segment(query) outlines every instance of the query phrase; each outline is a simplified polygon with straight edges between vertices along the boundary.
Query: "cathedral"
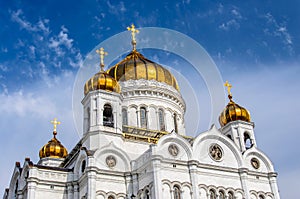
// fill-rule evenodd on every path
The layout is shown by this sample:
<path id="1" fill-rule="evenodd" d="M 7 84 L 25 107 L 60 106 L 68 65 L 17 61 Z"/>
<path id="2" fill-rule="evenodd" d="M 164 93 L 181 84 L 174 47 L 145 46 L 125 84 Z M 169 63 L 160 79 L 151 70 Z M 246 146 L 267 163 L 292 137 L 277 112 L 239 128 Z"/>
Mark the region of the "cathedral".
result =
<path id="1" fill-rule="evenodd" d="M 108 70 L 104 71 L 104 57 L 106 53 L 102 47 L 96 51 L 100 56 L 100 71 L 87 80 L 83 88 L 84 96 L 82 100 L 83 116 L 83 130 L 81 139 L 69 152 L 57 138 L 58 129 L 60 122 L 56 119 L 51 121 L 54 127 L 53 132 L 53 138 L 40 149 L 39 154 L 40 159 L 36 164 L 27 157 L 22 165 L 16 162 L 9 186 L 4 193 L 3 199 L 126 199 L 280 199 L 277 183 L 277 174 L 270 159 L 257 146 L 255 137 L 254 124 L 251 120 L 249 110 L 235 103 L 231 91 L 231 86 L 228 82 L 224 83 L 228 91 L 228 104 L 220 114 L 219 119 L 220 129 L 214 125 L 208 130 L 195 137 L 186 136 L 184 116 L 187 105 L 182 96 L 176 79 L 171 72 L 162 66 L 144 57 L 136 48 L 136 34 L 138 30 L 132 25 L 129 29 L 132 39 L 132 50 L 124 59 L 112 66 Z"/>

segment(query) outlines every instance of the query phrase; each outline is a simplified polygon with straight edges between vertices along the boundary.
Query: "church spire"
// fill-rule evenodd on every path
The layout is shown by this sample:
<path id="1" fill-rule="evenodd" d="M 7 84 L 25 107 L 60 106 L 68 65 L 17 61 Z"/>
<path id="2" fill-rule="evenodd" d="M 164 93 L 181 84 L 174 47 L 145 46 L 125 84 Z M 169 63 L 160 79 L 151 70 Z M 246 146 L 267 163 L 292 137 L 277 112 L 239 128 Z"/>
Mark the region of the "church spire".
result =
<path id="1" fill-rule="evenodd" d="M 136 37 L 136 33 L 139 33 L 139 30 L 135 29 L 134 23 L 133 25 L 132 23 L 131 27 L 127 27 L 127 30 L 130 31 L 131 31 L 132 40 L 131 44 L 132 42 L 133 47 L 133 51 L 137 50 L 136 49 L 136 39 L 135 35 Z"/>

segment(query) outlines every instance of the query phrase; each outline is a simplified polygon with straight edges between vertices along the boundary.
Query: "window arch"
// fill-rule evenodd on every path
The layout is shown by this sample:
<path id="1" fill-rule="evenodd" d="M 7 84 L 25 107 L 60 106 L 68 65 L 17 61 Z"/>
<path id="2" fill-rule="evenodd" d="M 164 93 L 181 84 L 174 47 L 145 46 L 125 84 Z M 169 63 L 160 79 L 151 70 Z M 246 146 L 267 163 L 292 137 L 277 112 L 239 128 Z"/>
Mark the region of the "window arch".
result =
<path id="1" fill-rule="evenodd" d="M 245 148 L 247 149 L 251 148 L 253 144 L 249 135 L 246 131 L 244 134 L 244 138 Z"/>
<path id="2" fill-rule="evenodd" d="M 128 109 L 124 108 L 122 110 L 122 121 L 123 125 L 128 125 L 128 115 L 127 110 Z"/>
<path id="3" fill-rule="evenodd" d="M 140 110 L 140 127 L 143 128 L 147 128 L 147 115 L 146 108 L 145 107 L 141 107 Z"/>
<path id="4" fill-rule="evenodd" d="M 108 199 L 115 199 L 115 197 L 111 195 L 110 196 L 109 194 Z"/>
<path id="5" fill-rule="evenodd" d="M 228 199 L 234 199 L 234 195 L 233 192 L 229 191 L 231 192 L 228 192 Z"/>
<path id="6" fill-rule="evenodd" d="M 106 104 L 104 105 L 103 116 L 103 125 L 105 126 L 114 127 L 113 109 L 112 108 L 110 104 Z"/>
<path id="7" fill-rule="evenodd" d="M 181 193 L 180 189 L 178 185 L 175 185 L 174 188 L 174 199 L 181 199 Z"/>
<path id="8" fill-rule="evenodd" d="M 266 198 L 262 195 L 259 195 L 259 199 L 264 199 Z"/>
<path id="9" fill-rule="evenodd" d="M 164 117 L 164 113 L 163 109 L 160 108 L 158 111 L 159 126 L 159 130 L 164 131 L 165 131 L 165 124 Z"/>
<path id="10" fill-rule="evenodd" d="M 219 199 L 225 199 L 225 195 L 224 191 L 219 191 Z"/>
<path id="11" fill-rule="evenodd" d="M 217 197 L 216 198 L 216 194 L 215 190 L 211 189 L 209 191 L 209 199 L 216 199 Z"/>

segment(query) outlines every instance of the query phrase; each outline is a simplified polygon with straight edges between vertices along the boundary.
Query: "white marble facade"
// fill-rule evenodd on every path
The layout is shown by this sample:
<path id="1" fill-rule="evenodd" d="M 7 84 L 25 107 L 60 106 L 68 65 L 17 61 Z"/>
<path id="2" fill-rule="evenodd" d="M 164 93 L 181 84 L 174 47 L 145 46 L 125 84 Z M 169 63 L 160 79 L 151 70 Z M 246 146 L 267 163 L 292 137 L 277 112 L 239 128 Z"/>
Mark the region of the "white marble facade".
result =
<path id="1" fill-rule="evenodd" d="M 96 90 L 88 93 L 82 101 L 84 112 L 83 118 L 84 126 L 82 138 L 70 152 L 66 158 L 59 159 L 50 157 L 41 159 L 37 164 L 26 159 L 23 165 L 16 163 L 9 187 L 6 191 L 3 198 L 46 199 L 81 199 L 85 198 L 98 199 L 231 199 L 280 199 L 276 179 L 277 175 L 269 158 L 258 147 L 255 140 L 253 123 L 238 120 L 230 122 L 223 127 L 219 129 L 214 125 L 206 132 L 200 133 L 195 139 L 185 136 L 184 114 L 186 105 L 179 91 L 168 85 L 154 80 L 146 80 L 141 79 L 120 82 L 121 93 L 110 92 L 103 90 Z M 112 116 L 107 117 L 103 112 L 111 111 Z M 243 137 L 247 134 L 249 138 L 250 146 Z"/>

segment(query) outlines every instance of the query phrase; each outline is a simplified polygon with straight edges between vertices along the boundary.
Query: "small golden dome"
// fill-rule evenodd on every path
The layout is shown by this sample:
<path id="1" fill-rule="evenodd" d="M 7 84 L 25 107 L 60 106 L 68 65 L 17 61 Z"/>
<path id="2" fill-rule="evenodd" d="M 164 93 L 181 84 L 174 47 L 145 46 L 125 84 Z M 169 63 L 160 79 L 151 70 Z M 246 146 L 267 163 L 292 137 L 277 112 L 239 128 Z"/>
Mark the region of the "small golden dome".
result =
<path id="1" fill-rule="evenodd" d="M 227 82 L 223 85 L 227 86 L 228 92 L 228 97 L 230 101 L 222 112 L 219 117 L 219 122 L 221 126 L 222 127 L 226 125 L 228 123 L 232 121 L 240 120 L 243 121 L 250 122 L 251 119 L 249 111 L 245 108 L 233 102 L 232 97 L 230 90 L 232 86 L 226 81 Z"/>
<path id="2" fill-rule="evenodd" d="M 110 91 L 119 93 L 120 91 L 120 87 L 118 82 L 106 72 L 104 71 L 100 71 L 91 78 L 85 83 L 84 90 L 84 94 L 85 96 L 88 92 L 101 89 L 102 90 Z"/>
<path id="3" fill-rule="evenodd" d="M 57 140 L 56 136 L 57 132 L 55 131 L 53 131 L 53 133 L 54 137 L 46 144 L 40 149 L 39 154 L 40 159 L 43 158 L 47 157 L 58 158 L 65 158 L 68 154 L 67 149 L 61 144 L 59 140 Z"/>
<path id="4" fill-rule="evenodd" d="M 162 66 L 146 58 L 141 54 L 134 49 L 131 53 L 128 54 L 125 58 L 107 71 L 109 75 L 113 77 L 118 81 L 137 80 L 141 79 L 150 80 L 155 80 L 159 82 L 165 83 L 173 87 L 177 90 L 179 91 L 179 87 L 177 82 L 174 76 L 166 69 Z"/>
<path id="5" fill-rule="evenodd" d="M 97 73 L 85 83 L 84 90 L 84 94 L 85 96 L 88 92 L 101 89 L 102 90 L 110 91 L 119 93 L 120 91 L 120 87 L 117 81 L 112 77 L 105 71 L 104 70 L 104 56 L 108 54 L 104 50 L 104 48 L 101 48 L 96 50 L 96 53 L 100 55 L 100 65 L 101 69 L 100 72 Z"/>

